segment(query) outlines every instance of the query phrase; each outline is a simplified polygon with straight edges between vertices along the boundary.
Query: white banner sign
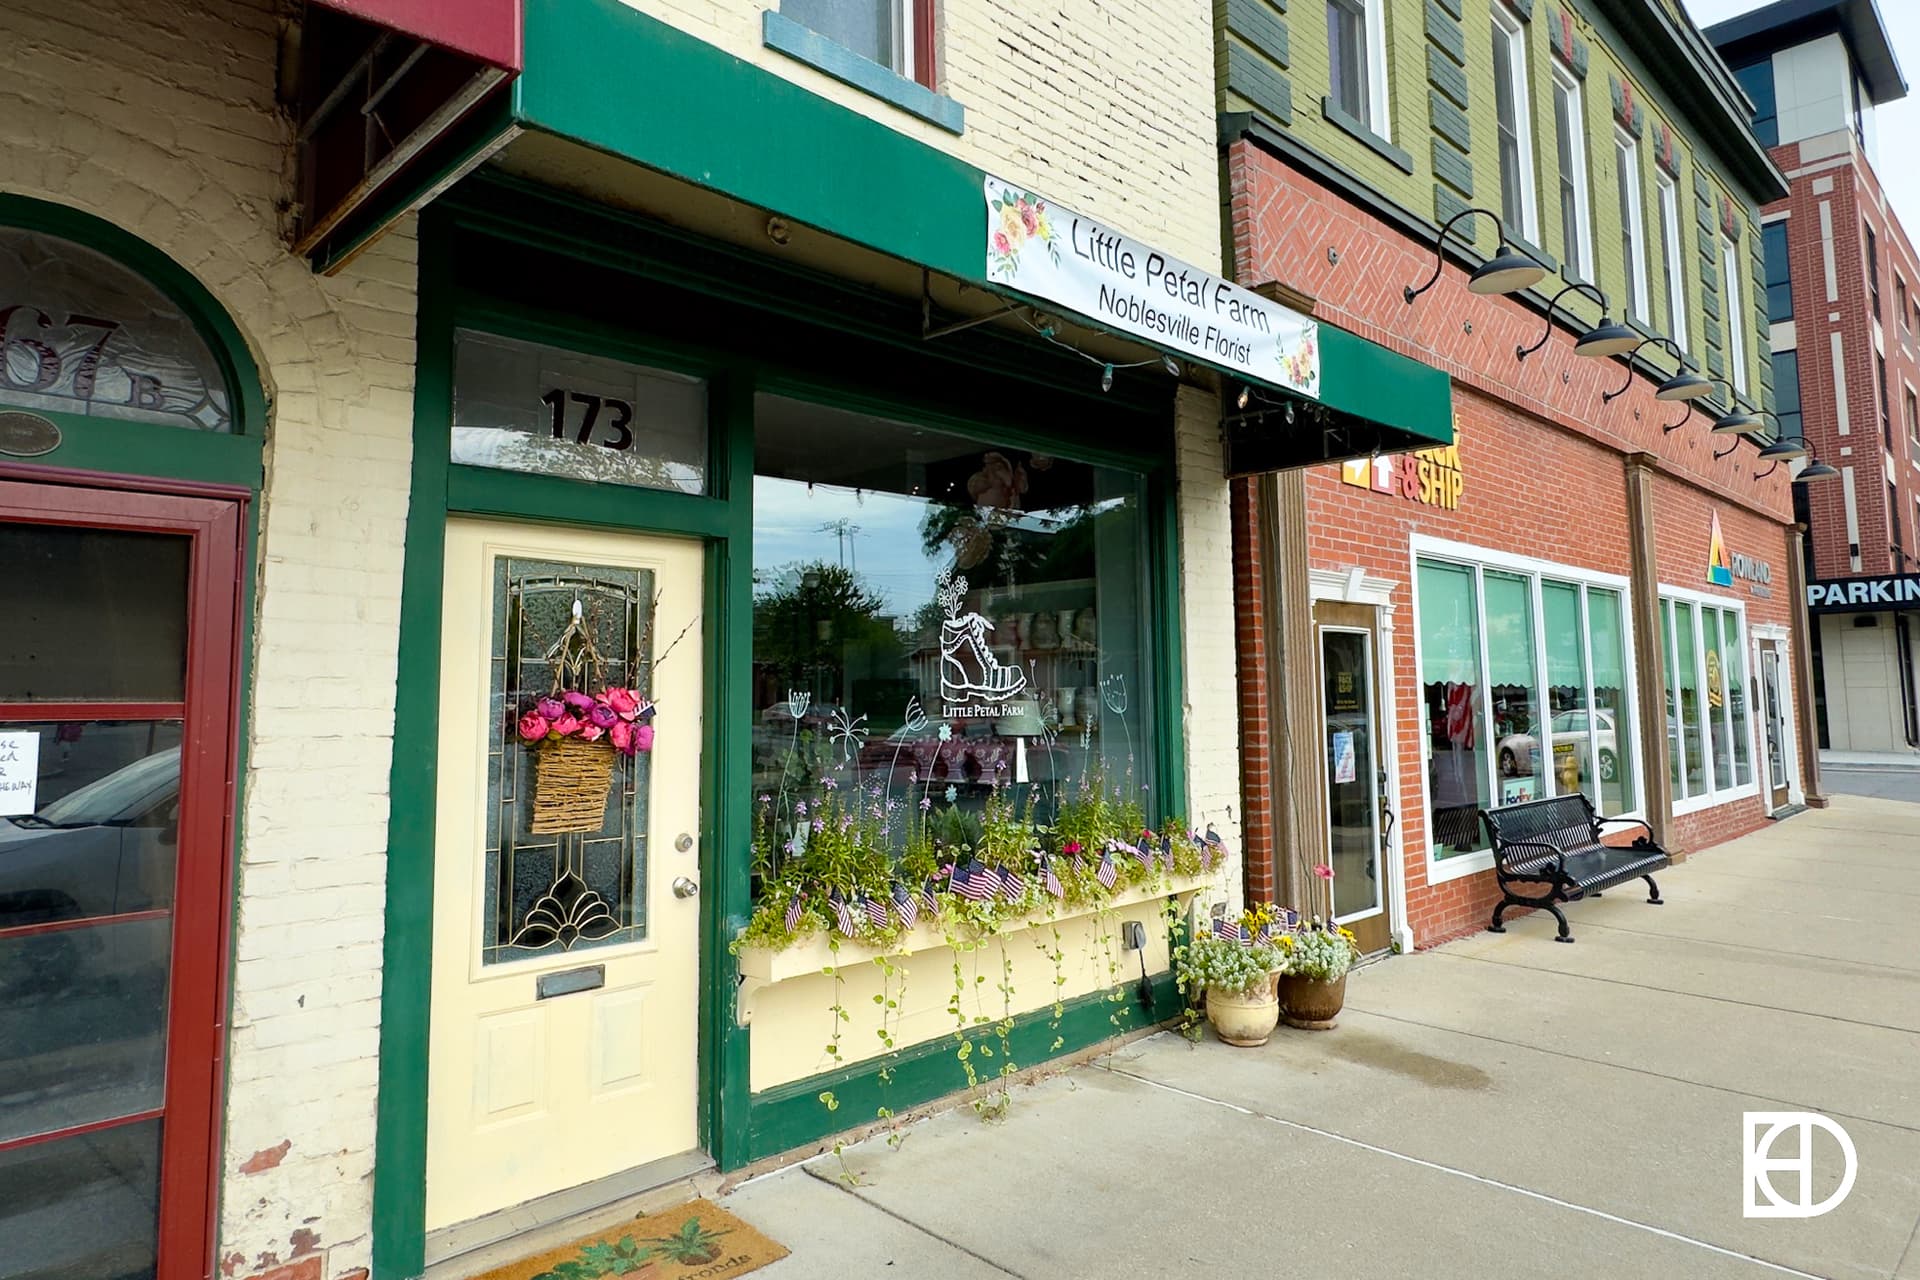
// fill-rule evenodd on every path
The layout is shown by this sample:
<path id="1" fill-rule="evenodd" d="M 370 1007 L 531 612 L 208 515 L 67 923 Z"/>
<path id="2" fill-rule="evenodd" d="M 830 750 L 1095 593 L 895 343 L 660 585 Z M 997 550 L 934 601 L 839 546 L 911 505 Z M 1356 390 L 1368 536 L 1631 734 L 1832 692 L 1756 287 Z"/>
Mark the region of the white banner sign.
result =
<path id="1" fill-rule="evenodd" d="M 1056 205 L 1028 191 L 989 176 L 985 179 L 987 279 L 1067 308 L 1101 324 L 1313 398 L 1319 397 L 1321 375 L 1316 321 Z"/>

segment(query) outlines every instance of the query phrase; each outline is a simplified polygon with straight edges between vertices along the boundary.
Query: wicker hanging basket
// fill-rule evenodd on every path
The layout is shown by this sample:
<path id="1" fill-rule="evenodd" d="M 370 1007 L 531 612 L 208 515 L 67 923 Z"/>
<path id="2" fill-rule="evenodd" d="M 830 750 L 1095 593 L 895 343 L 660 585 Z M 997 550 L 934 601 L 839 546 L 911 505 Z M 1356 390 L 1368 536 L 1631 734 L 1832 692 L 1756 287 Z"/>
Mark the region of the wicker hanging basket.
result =
<path id="1" fill-rule="evenodd" d="M 594 832 L 603 828 L 616 753 L 606 740 L 589 742 L 574 737 L 543 741 L 534 748 L 535 780 L 530 833 L 551 834 Z"/>

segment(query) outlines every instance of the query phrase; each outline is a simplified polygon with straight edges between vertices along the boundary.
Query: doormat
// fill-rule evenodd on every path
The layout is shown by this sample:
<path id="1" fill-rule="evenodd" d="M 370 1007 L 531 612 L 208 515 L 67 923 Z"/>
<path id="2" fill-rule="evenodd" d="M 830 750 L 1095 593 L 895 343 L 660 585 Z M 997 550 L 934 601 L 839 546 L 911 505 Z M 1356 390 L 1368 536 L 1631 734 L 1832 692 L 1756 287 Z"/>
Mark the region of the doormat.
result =
<path id="1" fill-rule="evenodd" d="M 599 1280 L 603 1277 L 625 1277 L 629 1280 L 718 1280 L 746 1274 L 787 1256 L 789 1251 L 740 1219 L 702 1198 L 669 1210 L 636 1218 L 626 1223 L 525 1260 L 489 1271 L 474 1280 Z"/>

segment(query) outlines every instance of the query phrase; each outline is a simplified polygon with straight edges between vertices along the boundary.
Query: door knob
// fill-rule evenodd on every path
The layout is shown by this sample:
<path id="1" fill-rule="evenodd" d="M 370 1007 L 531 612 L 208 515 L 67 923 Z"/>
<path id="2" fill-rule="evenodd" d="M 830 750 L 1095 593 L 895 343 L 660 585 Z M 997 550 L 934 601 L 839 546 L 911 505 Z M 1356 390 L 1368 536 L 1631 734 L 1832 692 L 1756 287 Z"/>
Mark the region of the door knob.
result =
<path id="1" fill-rule="evenodd" d="M 698 892 L 698 884 L 690 878 L 682 876 L 674 879 L 671 885 L 672 891 L 677 898 L 686 899 L 695 897 Z"/>

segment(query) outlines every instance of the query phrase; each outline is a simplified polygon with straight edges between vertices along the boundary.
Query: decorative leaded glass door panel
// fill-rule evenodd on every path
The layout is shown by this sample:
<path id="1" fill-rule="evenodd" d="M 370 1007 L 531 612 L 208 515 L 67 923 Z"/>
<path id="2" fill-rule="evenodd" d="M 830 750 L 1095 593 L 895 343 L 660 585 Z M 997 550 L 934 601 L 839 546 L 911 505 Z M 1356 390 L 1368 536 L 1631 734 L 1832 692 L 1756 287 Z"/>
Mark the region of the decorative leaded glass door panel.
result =
<path id="1" fill-rule="evenodd" d="M 428 1227 L 443 1228 L 695 1147 L 700 788 L 702 552 L 697 542 L 479 521 L 452 521 L 447 533 L 429 1092 Z"/>

